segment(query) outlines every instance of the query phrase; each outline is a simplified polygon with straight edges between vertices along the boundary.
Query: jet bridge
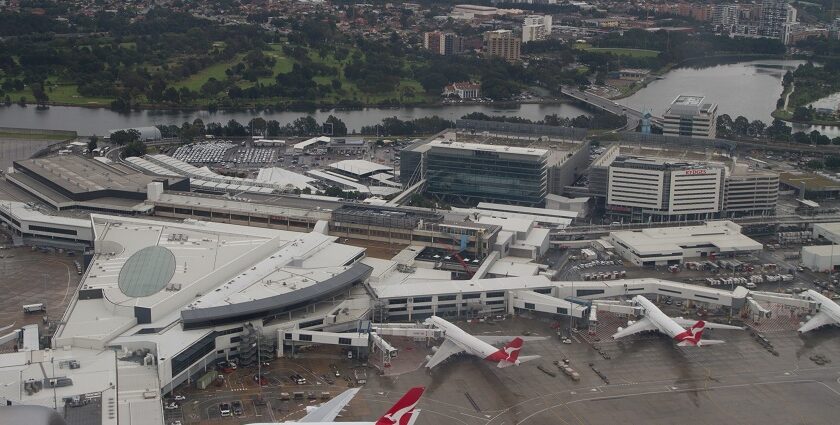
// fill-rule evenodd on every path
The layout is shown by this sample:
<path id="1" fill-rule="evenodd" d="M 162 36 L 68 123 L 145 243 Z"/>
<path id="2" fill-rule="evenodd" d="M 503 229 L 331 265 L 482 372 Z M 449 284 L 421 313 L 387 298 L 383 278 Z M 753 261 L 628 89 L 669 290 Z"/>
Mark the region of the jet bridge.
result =
<path id="1" fill-rule="evenodd" d="M 520 290 L 509 292 L 509 312 L 513 314 L 513 309 L 518 309 L 545 313 L 556 314 L 578 318 L 588 318 L 590 307 L 564 299 L 557 298 L 550 295 L 537 293 L 533 291 Z"/>

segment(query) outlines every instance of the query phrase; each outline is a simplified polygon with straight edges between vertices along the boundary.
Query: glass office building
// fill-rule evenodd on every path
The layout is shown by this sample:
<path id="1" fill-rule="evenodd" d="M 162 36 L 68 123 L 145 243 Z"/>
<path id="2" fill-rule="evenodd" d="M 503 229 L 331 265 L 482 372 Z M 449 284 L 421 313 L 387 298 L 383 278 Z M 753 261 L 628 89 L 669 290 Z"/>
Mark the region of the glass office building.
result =
<path id="1" fill-rule="evenodd" d="M 438 141 L 429 142 L 426 168 L 427 192 L 441 198 L 460 203 L 468 203 L 484 201 L 534 206 L 543 204 L 548 188 L 548 173 L 550 156 L 548 150 L 517 147 Z"/>

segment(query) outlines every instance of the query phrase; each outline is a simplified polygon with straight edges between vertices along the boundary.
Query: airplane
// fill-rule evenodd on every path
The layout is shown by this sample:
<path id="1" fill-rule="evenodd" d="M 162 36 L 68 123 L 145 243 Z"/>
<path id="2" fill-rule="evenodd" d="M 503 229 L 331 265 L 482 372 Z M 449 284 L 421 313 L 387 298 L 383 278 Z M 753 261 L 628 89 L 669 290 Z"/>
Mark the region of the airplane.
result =
<path id="1" fill-rule="evenodd" d="M 735 326 L 719 324 L 702 321 L 694 321 L 680 317 L 674 318 L 669 317 L 644 296 L 638 295 L 632 299 L 636 304 L 642 307 L 643 318 L 629 325 L 625 328 L 618 328 L 618 332 L 613 335 L 613 339 L 617 339 L 640 332 L 654 330 L 667 335 L 677 341 L 677 346 L 700 346 L 718 344 L 726 342 L 719 340 L 701 340 L 704 328 L 743 330 L 744 328 Z"/>
<path id="2" fill-rule="evenodd" d="M 812 290 L 806 290 L 804 295 L 817 303 L 819 307 L 819 312 L 812 317 L 811 319 L 798 329 L 798 332 L 804 333 L 823 326 L 832 324 L 836 325 L 840 325 L 840 305 L 816 291 Z"/>
<path id="3" fill-rule="evenodd" d="M 432 316 L 423 323 L 434 326 L 443 331 L 445 340 L 427 362 L 426 367 L 430 369 L 436 366 L 451 356 L 464 353 L 497 363 L 497 367 L 502 368 L 540 358 L 540 356 L 519 356 L 524 340 L 520 337 L 513 338 L 505 336 L 474 336 L 469 334 L 455 325 L 437 316 Z M 499 350 L 490 344 L 498 344 L 505 343 L 504 347 Z M 528 340 L 546 339 L 541 337 L 532 337 Z"/>
<path id="4" fill-rule="evenodd" d="M 412 425 L 419 415 L 420 409 L 415 408 L 426 387 L 413 387 L 401 397 L 399 401 L 395 404 L 382 416 L 375 422 L 335 422 L 334 420 L 361 388 L 354 388 L 343 392 L 333 399 L 308 411 L 307 415 L 295 422 L 281 422 L 281 424 L 306 423 L 312 425 Z M 276 425 L 276 423 L 253 423 L 252 425 Z"/>

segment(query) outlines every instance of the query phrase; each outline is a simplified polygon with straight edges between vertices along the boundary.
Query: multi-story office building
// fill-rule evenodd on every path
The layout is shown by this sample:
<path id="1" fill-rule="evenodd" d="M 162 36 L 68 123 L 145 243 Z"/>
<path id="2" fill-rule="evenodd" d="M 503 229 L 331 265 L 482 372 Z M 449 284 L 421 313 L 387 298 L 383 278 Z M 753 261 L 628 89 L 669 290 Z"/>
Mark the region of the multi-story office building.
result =
<path id="1" fill-rule="evenodd" d="M 597 196 L 604 196 L 607 215 L 624 222 L 661 221 L 773 214 L 778 200 L 779 174 L 770 171 L 750 169 L 746 164 L 698 163 L 652 158 L 618 156 L 618 147 L 606 152 L 606 157 L 596 159 L 590 172 L 590 191 Z"/>
<path id="2" fill-rule="evenodd" d="M 426 155 L 426 167 L 427 193 L 462 203 L 468 203 L 474 201 L 485 201 L 529 205 L 538 205 L 543 203 L 548 190 L 549 168 L 556 164 L 558 157 L 546 150 L 516 147 L 453 142 L 437 140 L 429 143 L 429 149 Z"/>
<path id="3" fill-rule="evenodd" d="M 723 181 L 725 170 L 722 166 L 705 165 L 683 162 L 673 162 L 656 158 L 635 158 L 619 157 L 610 165 L 609 172 L 607 194 L 607 210 L 610 215 L 627 217 L 632 221 L 656 221 L 672 219 L 701 219 L 713 217 L 720 212 L 722 203 Z"/>
<path id="4" fill-rule="evenodd" d="M 727 176 L 725 180 L 723 213 L 730 217 L 748 215 L 766 215 L 773 214 L 779 197 L 779 174 L 771 171 L 750 170 L 746 164 L 737 164 L 731 168 L 731 172 Z"/>
<path id="5" fill-rule="evenodd" d="M 685 95 L 679 95 L 672 103 L 670 107 L 663 116 L 663 134 L 675 136 L 684 136 L 702 138 L 714 138 L 716 134 L 716 124 L 717 104 L 705 102 L 705 96 Z"/>
<path id="6" fill-rule="evenodd" d="M 522 43 L 538 40 L 544 40 L 551 34 L 552 24 L 552 17 L 549 15 L 529 15 L 524 18 L 522 29 Z"/>
<path id="7" fill-rule="evenodd" d="M 503 58 L 509 61 L 516 61 L 520 59 L 521 47 L 521 39 L 514 34 L 511 30 L 496 30 L 484 32 L 484 55 L 487 57 L 492 57 L 494 56 Z"/>
<path id="8" fill-rule="evenodd" d="M 440 54 L 443 50 L 443 33 L 439 31 L 433 31 L 424 33 L 424 37 L 423 44 L 424 49 L 428 50 L 432 52 Z"/>

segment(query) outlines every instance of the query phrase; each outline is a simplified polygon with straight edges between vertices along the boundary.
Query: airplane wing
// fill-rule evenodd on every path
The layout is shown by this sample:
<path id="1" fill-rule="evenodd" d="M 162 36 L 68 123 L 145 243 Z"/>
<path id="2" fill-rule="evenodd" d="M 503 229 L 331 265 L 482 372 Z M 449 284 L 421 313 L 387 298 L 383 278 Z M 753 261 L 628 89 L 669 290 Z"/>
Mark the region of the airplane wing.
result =
<path id="1" fill-rule="evenodd" d="M 801 327 L 800 327 L 797 332 L 804 333 L 814 329 L 827 325 L 836 323 L 829 315 L 824 312 L 819 312 Z"/>
<path id="2" fill-rule="evenodd" d="M 505 344 L 511 342 L 517 336 L 488 336 L 472 335 L 476 338 L 480 340 L 489 344 L 494 345 Z M 519 337 L 525 342 L 530 341 L 539 341 L 544 340 L 549 338 L 547 337 L 523 336 Z"/>
<path id="3" fill-rule="evenodd" d="M 722 324 L 704 321 L 704 327 L 707 329 L 718 329 L 741 330 L 745 328 L 737 326 Z M 676 317 L 672 318 L 676 323 L 683 327 L 687 328 L 692 326 L 696 324 L 697 320 L 686 319 L 682 317 Z"/>
<path id="4" fill-rule="evenodd" d="M 353 398 L 360 389 L 361 388 L 353 388 L 343 392 L 331 400 L 319 406 L 298 421 L 302 423 L 325 422 L 332 422 L 341 412 L 344 408 Z"/>
<path id="5" fill-rule="evenodd" d="M 541 358 L 541 356 L 539 355 L 532 355 L 528 356 L 519 356 L 518 359 L 520 363 L 523 363 L 528 361 L 535 360 Z"/>
<path id="6" fill-rule="evenodd" d="M 658 328 L 646 317 L 641 319 L 614 334 L 612 339 L 617 339 L 634 334 L 645 331 L 657 330 Z"/>
<path id="7" fill-rule="evenodd" d="M 448 339 L 446 339 L 437 350 L 425 366 L 431 369 L 451 356 L 458 354 L 464 351 L 463 349 Z"/>

